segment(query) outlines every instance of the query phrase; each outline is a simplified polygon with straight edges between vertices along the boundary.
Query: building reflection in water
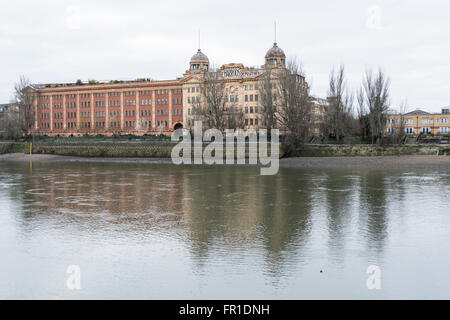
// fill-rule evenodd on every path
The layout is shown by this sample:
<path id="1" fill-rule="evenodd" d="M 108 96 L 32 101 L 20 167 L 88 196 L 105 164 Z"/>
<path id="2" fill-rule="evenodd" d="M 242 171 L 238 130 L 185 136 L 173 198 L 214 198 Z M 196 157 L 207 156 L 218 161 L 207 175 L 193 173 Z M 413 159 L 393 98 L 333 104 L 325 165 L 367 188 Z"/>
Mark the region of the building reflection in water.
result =
<path id="1" fill-rule="evenodd" d="M 116 239 L 139 238 L 144 239 L 155 235 L 179 240 L 187 246 L 198 271 L 213 260 L 222 258 L 239 263 L 239 259 L 255 259 L 255 263 L 263 263 L 265 274 L 274 278 L 282 277 L 293 266 L 301 266 L 306 255 L 301 253 L 306 250 L 317 250 L 318 254 L 329 256 L 338 264 L 344 259 L 349 236 L 355 232 L 353 220 L 357 220 L 357 231 L 367 249 L 382 253 L 388 233 L 387 200 L 393 196 L 401 200 L 402 179 L 395 175 L 395 188 L 391 190 L 385 174 L 375 171 L 353 172 L 349 170 L 305 170 L 283 169 L 275 176 L 259 176 L 259 168 L 228 166 L 215 167 L 101 163 L 55 163 L 51 164 L 35 163 L 32 168 L 26 169 L 20 165 L 12 169 L 16 182 L 11 189 L 11 195 L 21 206 L 22 218 L 17 220 L 25 230 L 24 237 L 32 237 L 34 231 L 44 224 L 53 229 L 76 228 L 82 233 L 93 234 L 100 232 Z M 325 249 L 317 244 L 308 243 L 314 225 L 325 242 Z"/>

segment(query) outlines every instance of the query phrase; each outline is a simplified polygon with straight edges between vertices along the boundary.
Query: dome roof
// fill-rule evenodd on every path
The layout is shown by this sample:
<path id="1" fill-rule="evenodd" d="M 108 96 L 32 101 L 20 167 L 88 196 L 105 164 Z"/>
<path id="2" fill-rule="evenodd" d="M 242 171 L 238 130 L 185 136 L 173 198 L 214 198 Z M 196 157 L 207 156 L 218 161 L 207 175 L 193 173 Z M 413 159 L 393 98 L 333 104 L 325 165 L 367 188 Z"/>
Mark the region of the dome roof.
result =
<path id="1" fill-rule="evenodd" d="M 277 43 L 274 43 L 273 47 L 268 50 L 265 56 L 265 58 L 276 57 L 285 57 L 285 55 L 282 49 L 277 46 Z"/>
<path id="2" fill-rule="evenodd" d="M 200 49 L 198 49 L 197 53 L 193 55 L 190 61 L 193 62 L 205 62 L 209 63 L 209 60 L 207 56 L 203 53 L 202 53 Z"/>

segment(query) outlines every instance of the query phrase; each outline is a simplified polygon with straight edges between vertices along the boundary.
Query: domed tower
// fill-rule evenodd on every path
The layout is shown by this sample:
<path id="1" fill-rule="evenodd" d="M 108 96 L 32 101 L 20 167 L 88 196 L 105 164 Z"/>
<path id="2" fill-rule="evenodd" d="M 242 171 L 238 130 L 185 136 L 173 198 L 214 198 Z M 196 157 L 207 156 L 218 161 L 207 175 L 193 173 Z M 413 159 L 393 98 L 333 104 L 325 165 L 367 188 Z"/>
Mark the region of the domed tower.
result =
<path id="1" fill-rule="evenodd" d="M 209 67 L 209 60 L 207 56 L 198 49 L 197 53 L 193 55 L 190 61 L 190 67 L 189 72 L 193 73 L 204 72 L 208 71 Z"/>
<path id="2" fill-rule="evenodd" d="M 272 68 L 277 67 L 285 67 L 286 58 L 284 53 L 282 49 L 278 47 L 276 41 L 273 45 L 273 47 L 268 50 L 265 56 L 265 65 Z"/>

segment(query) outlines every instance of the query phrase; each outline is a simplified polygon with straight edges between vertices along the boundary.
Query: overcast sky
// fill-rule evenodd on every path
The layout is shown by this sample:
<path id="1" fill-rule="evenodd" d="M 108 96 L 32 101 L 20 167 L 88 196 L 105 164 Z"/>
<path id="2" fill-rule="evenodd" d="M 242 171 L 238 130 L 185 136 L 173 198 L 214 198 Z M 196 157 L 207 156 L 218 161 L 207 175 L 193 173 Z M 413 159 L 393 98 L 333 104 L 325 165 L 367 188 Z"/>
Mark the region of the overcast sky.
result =
<path id="1" fill-rule="evenodd" d="M 265 52 L 271 47 L 274 39 L 273 20 L 277 20 L 277 41 L 288 57 L 296 57 L 302 64 L 314 95 L 326 98 L 329 70 L 341 64 L 345 64 L 349 88 L 358 89 L 365 69 L 381 67 L 391 78 L 391 103 L 394 107 L 406 100 L 410 110 L 418 108 L 435 112 L 450 104 L 450 0 L 404 0 L 368 1 L 364 0 L 254 1 L 168 1 L 12 1 L 0 0 L 0 103 L 10 101 L 14 84 L 22 73 L 34 83 L 71 82 L 90 79 L 103 80 L 151 77 L 158 80 L 171 79 L 181 76 L 188 67 L 190 57 L 196 52 L 198 44 L 198 29 L 201 28 L 201 49 L 215 66 L 235 62 L 250 66 L 263 64 Z"/>

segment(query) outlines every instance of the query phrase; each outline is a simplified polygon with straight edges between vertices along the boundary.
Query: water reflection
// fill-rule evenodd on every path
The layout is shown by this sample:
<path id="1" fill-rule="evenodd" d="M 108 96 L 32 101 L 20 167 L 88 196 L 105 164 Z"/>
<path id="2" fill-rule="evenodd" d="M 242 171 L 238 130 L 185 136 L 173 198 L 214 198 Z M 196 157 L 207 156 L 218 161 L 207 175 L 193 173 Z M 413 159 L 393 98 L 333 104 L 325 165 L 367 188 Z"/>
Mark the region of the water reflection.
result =
<path id="1" fill-rule="evenodd" d="M 33 248 L 33 241 L 45 234 L 53 234 L 63 247 L 86 241 L 95 242 L 104 247 L 127 246 L 128 250 L 134 245 L 143 245 L 143 253 L 157 241 L 179 244 L 173 253 L 164 251 L 164 257 L 176 261 L 192 263 L 189 270 L 197 276 L 206 277 L 215 269 L 224 268 L 231 275 L 246 275 L 260 271 L 265 282 L 276 288 L 284 285 L 307 273 L 310 262 L 316 260 L 318 269 L 327 264 L 344 266 L 362 257 L 368 261 L 385 261 L 385 251 L 389 244 L 392 229 L 398 221 L 402 224 L 409 219 L 405 212 L 409 202 L 408 194 L 421 186 L 420 181 L 412 182 L 410 173 L 369 170 L 316 170 L 282 169 L 277 176 L 259 176 L 259 168 L 230 166 L 216 167 L 99 163 L 46 163 L 25 164 L 0 163 L 0 202 L 13 204 L 13 209 L 1 213 L 9 215 L 18 231 L 15 235 Z M 422 173 L 418 176 L 434 176 L 434 188 L 448 190 L 449 175 L 440 173 Z"/>

